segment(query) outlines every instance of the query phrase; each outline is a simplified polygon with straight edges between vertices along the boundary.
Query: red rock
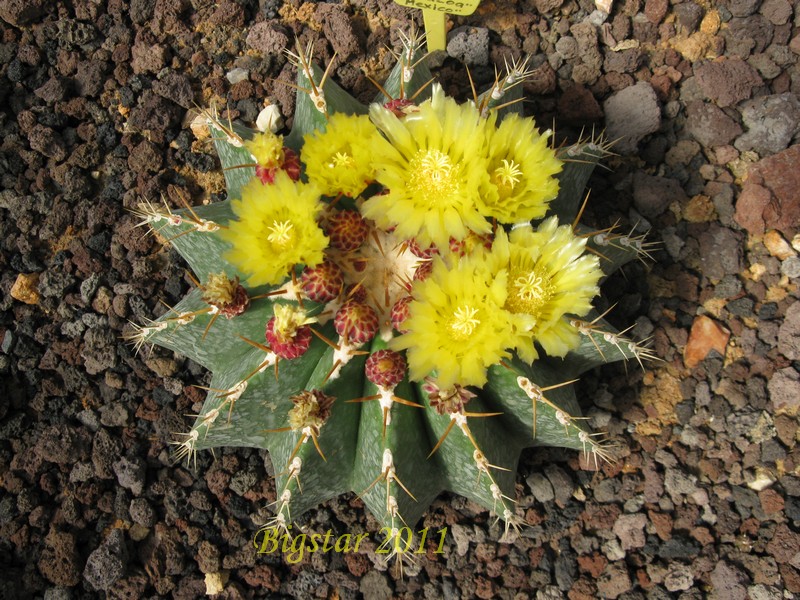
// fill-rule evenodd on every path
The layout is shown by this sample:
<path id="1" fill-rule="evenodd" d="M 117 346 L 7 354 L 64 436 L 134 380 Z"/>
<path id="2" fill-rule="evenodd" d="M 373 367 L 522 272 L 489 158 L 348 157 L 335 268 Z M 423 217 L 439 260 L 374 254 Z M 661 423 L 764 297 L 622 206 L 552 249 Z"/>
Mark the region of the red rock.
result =
<path id="1" fill-rule="evenodd" d="M 724 357 L 730 335 L 730 331 L 706 316 L 700 315 L 694 320 L 686 347 L 684 351 L 684 363 L 689 368 L 693 368 L 705 359 L 711 350 L 715 350 Z"/>
<path id="2" fill-rule="evenodd" d="M 792 238 L 797 231 L 800 220 L 800 196 L 797 192 L 800 187 L 800 173 L 796 167 L 800 162 L 800 145 L 795 145 L 779 153 L 761 160 L 752 167 L 736 205 L 735 220 L 750 233 L 759 235 L 770 229 L 778 229 L 788 238 Z"/>
<path id="3" fill-rule="evenodd" d="M 594 579 L 598 578 L 605 568 L 609 561 L 602 555 L 596 553 L 591 556 L 578 556 L 577 561 L 580 569 L 590 575 Z"/>
<path id="4" fill-rule="evenodd" d="M 671 533 L 673 524 L 671 516 L 667 514 L 657 512 L 650 510 L 648 513 L 650 520 L 653 524 L 656 530 L 656 533 L 660 539 L 666 541 L 671 539 Z"/>

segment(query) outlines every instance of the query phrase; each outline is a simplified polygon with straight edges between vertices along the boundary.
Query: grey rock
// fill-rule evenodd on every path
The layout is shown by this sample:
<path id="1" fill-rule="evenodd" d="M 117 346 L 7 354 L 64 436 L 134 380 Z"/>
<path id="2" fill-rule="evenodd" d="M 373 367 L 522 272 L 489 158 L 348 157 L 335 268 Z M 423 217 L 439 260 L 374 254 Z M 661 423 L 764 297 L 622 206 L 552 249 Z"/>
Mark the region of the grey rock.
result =
<path id="1" fill-rule="evenodd" d="M 383 600 L 392 596 L 392 592 L 385 575 L 375 570 L 371 570 L 360 581 L 359 589 L 365 600 Z"/>
<path id="2" fill-rule="evenodd" d="M 674 500 L 681 495 L 691 495 L 696 489 L 696 477 L 693 475 L 688 475 L 676 468 L 667 468 L 664 480 L 664 486 L 666 491 Z"/>
<path id="3" fill-rule="evenodd" d="M 153 508 L 145 498 L 135 498 L 131 500 L 129 508 L 129 513 L 133 522 L 146 527 L 152 527 L 156 522 L 156 514 Z"/>
<path id="4" fill-rule="evenodd" d="M 784 597 L 781 591 L 777 588 L 763 584 L 759 584 L 748 587 L 747 592 L 750 600 L 782 600 Z"/>
<path id="5" fill-rule="evenodd" d="M 691 588 L 694 582 L 694 578 L 691 569 L 687 566 L 678 564 L 671 567 L 664 579 L 664 584 L 667 590 L 671 592 L 683 591 Z"/>
<path id="6" fill-rule="evenodd" d="M 455 542 L 457 555 L 462 556 L 466 555 L 467 551 L 468 551 L 471 538 L 471 530 L 463 525 L 455 524 L 451 528 L 451 533 Z"/>
<path id="7" fill-rule="evenodd" d="M 597 501 L 601 503 L 612 503 L 616 501 L 621 488 L 620 482 L 616 479 L 605 479 L 594 487 L 594 496 Z"/>
<path id="8" fill-rule="evenodd" d="M 113 468 L 119 483 L 122 487 L 131 490 L 136 497 L 142 493 L 145 481 L 145 467 L 141 462 L 128 459 L 124 457 L 113 463 Z"/>
<path id="9" fill-rule="evenodd" d="M 758 71 L 762 78 L 767 80 L 771 80 L 778 76 L 781 72 L 781 67 L 776 64 L 767 53 L 759 53 L 752 56 L 748 59 L 748 63 Z"/>
<path id="10" fill-rule="evenodd" d="M 707 147 L 715 147 L 728 144 L 743 132 L 740 125 L 719 108 L 713 104 L 700 101 L 695 101 L 688 104 L 686 108 L 687 114 L 686 129 L 698 142 Z"/>
<path id="11" fill-rule="evenodd" d="M 102 544 L 89 555 L 84 569 L 83 577 L 93 590 L 107 590 L 124 575 L 127 562 L 127 551 L 125 546 L 123 532 L 119 529 L 112 529 Z"/>
<path id="12" fill-rule="evenodd" d="M 663 212 L 672 202 L 685 203 L 688 199 L 679 182 L 675 179 L 649 175 L 638 170 L 633 177 L 633 198 L 635 207 L 640 214 L 647 218 L 654 218 Z"/>
<path id="13" fill-rule="evenodd" d="M 793 367 L 786 367 L 776 372 L 770 380 L 768 384 L 769 396 L 775 410 L 783 410 L 793 415 L 797 414 L 800 407 L 800 375 Z"/>
<path id="14" fill-rule="evenodd" d="M 707 231 L 699 236 L 701 263 L 703 267 L 703 273 L 713 282 L 719 281 L 726 275 L 736 275 L 742 270 L 742 254 L 743 234 L 713 223 Z"/>
<path id="15" fill-rule="evenodd" d="M 615 151 L 624 154 L 630 153 L 635 151 L 640 140 L 659 129 L 661 122 L 661 113 L 657 97 L 654 90 L 648 82 L 639 82 L 612 95 L 604 103 L 604 111 L 606 118 L 606 133 L 609 139 L 618 141 L 614 147 Z"/>
<path id="16" fill-rule="evenodd" d="M 647 523 L 647 516 L 642 513 L 636 513 L 634 514 L 624 514 L 619 517 L 613 527 L 613 531 L 620 540 L 621 546 L 626 551 L 631 549 L 644 547 L 646 541 L 644 529 Z"/>
<path id="17" fill-rule="evenodd" d="M 129 416 L 128 412 L 124 404 L 120 402 L 113 402 L 113 403 L 101 406 L 99 410 L 101 416 L 100 419 L 102 425 L 113 427 L 121 427 L 127 424 Z"/>
<path id="18" fill-rule="evenodd" d="M 561 506 L 567 505 L 572 495 L 574 488 L 574 483 L 570 476 L 561 468 L 554 464 L 550 464 L 545 467 L 545 473 L 553 488 L 556 502 Z"/>
<path id="19" fill-rule="evenodd" d="M 567 60 L 571 60 L 577 58 L 579 55 L 579 49 L 577 40 L 571 36 L 564 36 L 557 41 L 555 47 L 557 53 L 563 58 Z"/>
<path id="20" fill-rule="evenodd" d="M 735 17 L 746 17 L 755 13 L 761 3 L 761 0 L 731 0 L 728 4 L 728 8 L 731 14 Z"/>
<path id="21" fill-rule="evenodd" d="M 710 576 L 711 581 L 713 588 L 709 597 L 713 600 L 746 600 L 747 596 L 747 591 L 742 582 L 746 580 L 746 576 L 738 569 L 730 565 L 724 561 L 719 561 Z"/>
<path id="22" fill-rule="evenodd" d="M 625 557 L 625 553 L 618 540 L 614 538 L 603 543 L 601 547 L 602 551 L 609 561 L 618 561 Z"/>
<path id="23" fill-rule="evenodd" d="M 70 472 L 69 479 L 71 483 L 82 483 L 90 480 L 94 475 L 94 470 L 92 464 L 88 462 L 77 462 Z"/>
<path id="24" fill-rule="evenodd" d="M 787 148 L 792 139 L 800 130 L 800 101 L 792 92 L 776 95 L 759 97 L 744 103 L 742 111 L 742 119 L 748 131 L 735 140 L 734 146 L 741 151 L 753 150 L 762 156 L 778 153 Z"/>
<path id="25" fill-rule="evenodd" d="M 533 495 L 539 503 L 544 503 L 552 501 L 555 497 L 553 486 L 547 478 L 542 473 L 533 473 L 525 480 L 530 488 Z"/>
<path id="26" fill-rule="evenodd" d="M 781 264 L 781 274 L 787 277 L 792 278 L 796 278 L 800 277 L 800 258 L 796 256 L 785 259 Z"/>
<path id="27" fill-rule="evenodd" d="M 448 55 L 461 61 L 467 65 L 487 65 L 489 61 L 489 32 L 487 28 L 472 27 L 466 26 L 454 29 L 449 35 L 449 40 L 447 44 L 447 51 Z"/>

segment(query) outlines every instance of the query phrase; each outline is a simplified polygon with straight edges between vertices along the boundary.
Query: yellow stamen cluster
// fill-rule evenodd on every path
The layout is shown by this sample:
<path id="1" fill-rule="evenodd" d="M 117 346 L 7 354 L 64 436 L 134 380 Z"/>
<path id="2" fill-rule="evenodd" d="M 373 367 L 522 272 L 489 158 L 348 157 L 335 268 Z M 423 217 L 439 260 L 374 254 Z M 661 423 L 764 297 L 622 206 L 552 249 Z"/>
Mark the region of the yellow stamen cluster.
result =
<path id="1" fill-rule="evenodd" d="M 262 133 L 257 134 L 250 140 L 246 140 L 244 143 L 245 148 L 249 151 L 259 165 L 263 167 L 270 168 L 279 167 L 283 162 L 284 157 L 283 144 L 283 137 L 267 131 Z"/>
<path id="2" fill-rule="evenodd" d="M 295 337 L 297 330 L 306 325 L 316 322 L 316 318 L 308 316 L 304 309 L 287 304 L 274 304 L 274 313 L 275 321 L 273 330 L 276 336 L 281 343 L 285 343 L 292 340 Z"/>
<path id="3" fill-rule="evenodd" d="M 229 304 L 233 301 L 235 292 L 239 283 L 239 277 L 230 278 L 223 272 L 219 273 L 213 273 L 208 276 L 208 280 L 203 288 L 203 299 L 206 303 L 217 306 L 224 306 Z"/>

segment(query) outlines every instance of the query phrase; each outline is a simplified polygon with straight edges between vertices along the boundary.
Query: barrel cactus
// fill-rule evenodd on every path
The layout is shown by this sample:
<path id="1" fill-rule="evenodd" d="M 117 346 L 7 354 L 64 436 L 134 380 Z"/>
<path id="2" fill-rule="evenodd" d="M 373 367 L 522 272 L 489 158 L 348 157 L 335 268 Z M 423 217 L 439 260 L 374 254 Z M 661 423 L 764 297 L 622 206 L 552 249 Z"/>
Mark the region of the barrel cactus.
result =
<path id="1" fill-rule="evenodd" d="M 277 501 L 270 526 L 286 531 L 303 512 L 337 495 L 355 491 L 391 538 L 404 526 L 413 527 L 437 495 L 448 489 L 489 509 L 508 527 L 518 527 L 513 480 L 522 448 L 543 445 L 576 449 L 596 460 L 607 457 L 608 444 L 582 419 L 572 384 L 585 371 L 606 362 L 648 357 L 648 349 L 615 330 L 592 306 L 602 279 L 625 263 L 647 253 L 642 238 L 611 230 L 595 231 L 577 223 L 589 174 L 608 149 L 600 139 L 592 138 L 555 150 L 549 132 L 542 133 L 520 112 L 521 83 L 529 74 L 525 62 L 509 64 L 490 89 L 463 105 L 446 96 L 425 65 L 418 37 L 404 37 L 396 64 L 371 106 L 358 103 L 313 62 L 310 47 L 289 54 L 298 70 L 294 125 L 287 137 L 229 122 L 213 110 L 203 111 L 224 171 L 228 200 L 175 211 L 143 201 L 137 215 L 175 247 L 193 270 L 196 289 L 155 321 L 134 326 L 130 338 L 137 344 L 157 344 L 190 358 L 214 373 L 203 407 L 190 430 L 176 441 L 178 457 L 191 460 L 197 451 L 227 445 L 268 449 L 275 468 Z"/>

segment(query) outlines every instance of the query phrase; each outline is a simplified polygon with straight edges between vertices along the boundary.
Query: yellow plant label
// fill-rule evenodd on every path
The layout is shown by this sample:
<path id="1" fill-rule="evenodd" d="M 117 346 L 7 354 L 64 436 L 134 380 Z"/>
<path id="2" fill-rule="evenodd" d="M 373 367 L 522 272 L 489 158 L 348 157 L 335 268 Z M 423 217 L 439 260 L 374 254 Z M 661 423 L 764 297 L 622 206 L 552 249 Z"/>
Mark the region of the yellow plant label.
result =
<path id="1" fill-rule="evenodd" d="M 427 42 L 428 51 L 444 50 L 446 45 L 446 37 L 445 14 L 451 14 L 463 16 L 472 14 L 480 4 L 480 0 L 395 0 L 396 3 L 408 8 L 422 9 Z"/>
<path id="2" fill-rule="evenodd" d="M 480 0 L 394 0 L 401 5 L 410 8 L 416 8 L 425 11 L 434 11 L 463 16 L 472 14 L 480 4 Z"/>

